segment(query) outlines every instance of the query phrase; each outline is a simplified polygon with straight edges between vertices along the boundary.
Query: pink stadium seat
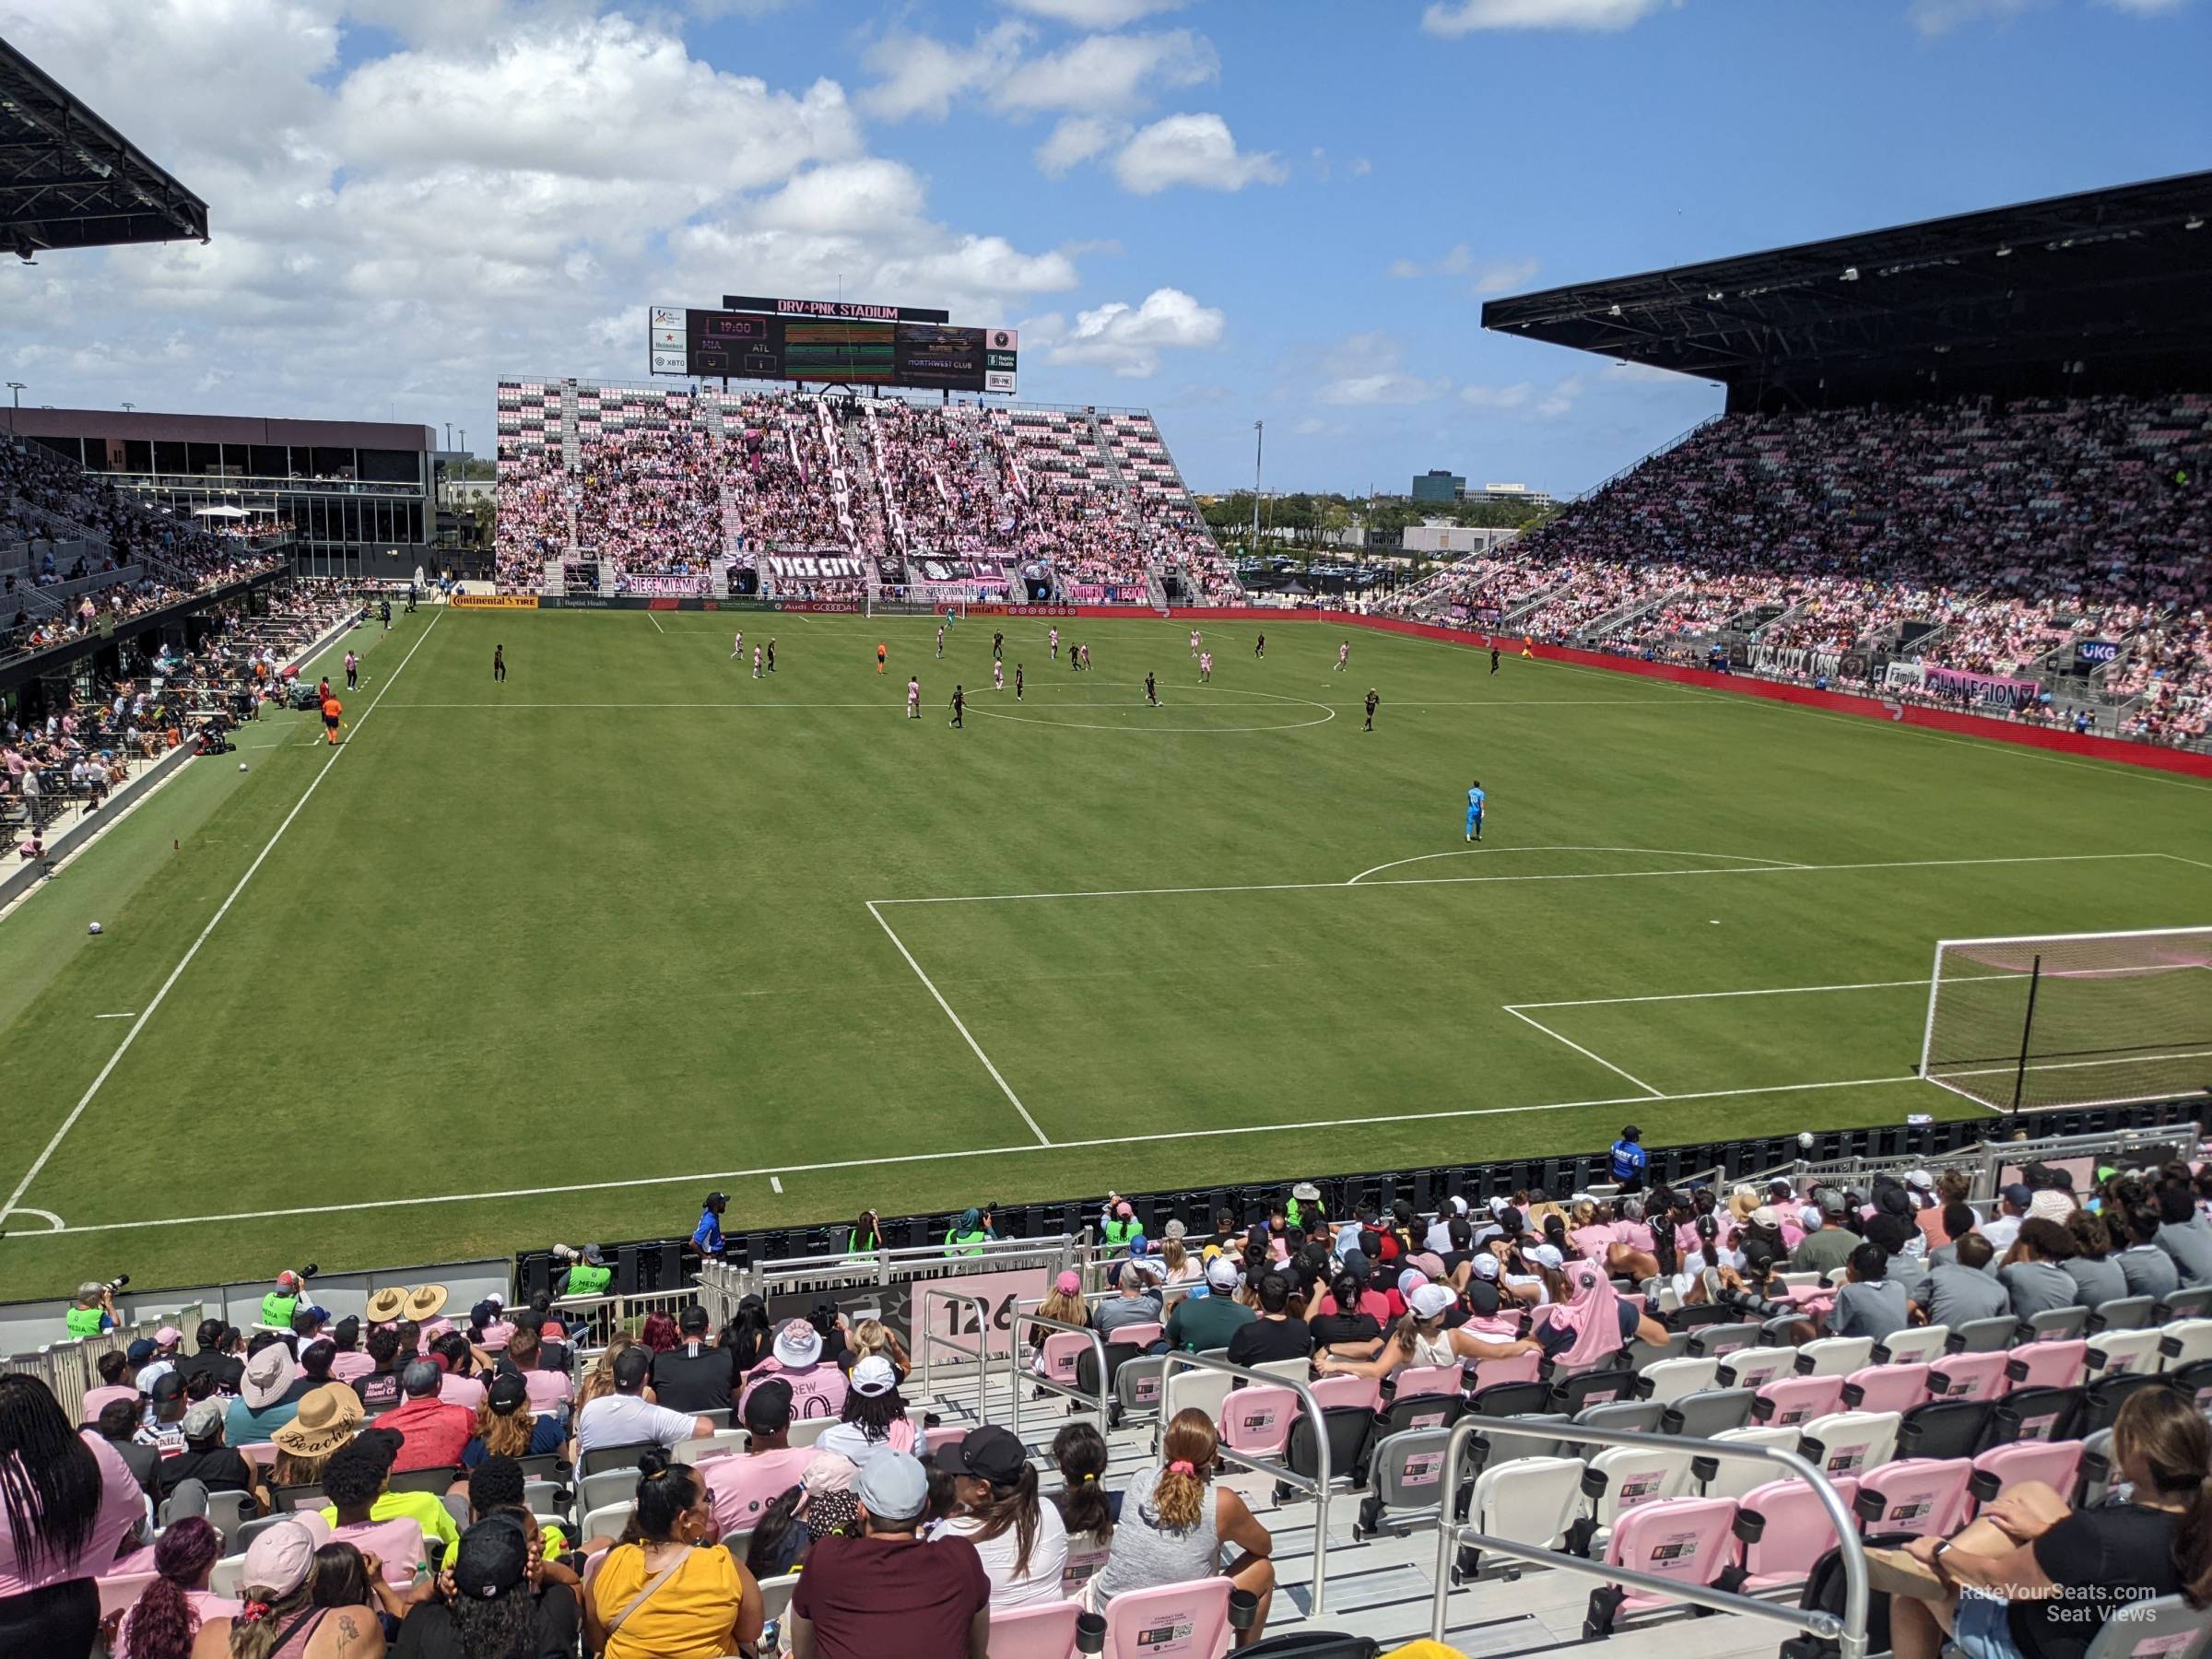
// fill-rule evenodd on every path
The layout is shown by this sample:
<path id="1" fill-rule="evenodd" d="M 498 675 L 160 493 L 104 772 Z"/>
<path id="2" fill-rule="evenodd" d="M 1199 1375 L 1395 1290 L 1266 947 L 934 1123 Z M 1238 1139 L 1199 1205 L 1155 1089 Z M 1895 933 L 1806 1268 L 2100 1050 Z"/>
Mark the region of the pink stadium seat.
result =
<path id="1" fill-rule="evenodd" d="M 1302 1406 L 1297 1393 L 1286 1386 L 1250 1386 L 1232 1393 L 1223 1406 L 1220 1423 L 1222 1443 L 1230 1449 L 1254 1457 L 1279 1460 L 1288 1445 L 1291 1424 Z"/>
<path id="2" fill-rule="evenodd" d="M 2011 1387 L 2041 1386 L 2075 1387 L 2082 1382 L 2088 1345 L 2086 1339 L 2076 1338 L 2027 1343 L 2009 1350 L 2006 1375 Z"/>
<path id="3" fill-rule="evenodd" d="M 2004 1394 L 2006 1387 L 2006 1368 L 2013 1357 L 2013 1349 L 1992 1352 L 1949 1355 L 1930 1364 L 1929 1387 L 1931 1396 L 1950 1399 L 1990 1400 Z"/>
<path id="4" fill-rule="evenodd" d="M 1079 1594 L 1082 1584 L 1103 1567 L 1111 1553 L 1111 1539 L 1096 1533 L 1070 1535 L 1063 1570 L 1062 1586 L 1064 1595 L 1073 1597 Z"/>
<path id="5" fill-rule="evenodd" d="M 1736 1564 L 1744 1587 L 1753 1594 L 1804 1580 L 1822 1554 L 1837 1543 L 1836 1529 L 1811 1486 L 1794 1477 L 1759 1486 L 1742 1497 L 1734 1529 L 1743 1547 Z M 1848 1514 L 1856 1497 L 1858 1482 L 1847 1477 L 1833 1483 Z"/>
<path id="6" fill-rule="evenodd" d="M 1075 1651 L 1077 1618 L 1081 1609 L 1076 1601 L 1051 1602 L 994 1613 L 990 1620 L 989 1650 L 995 1659 L 1069 1659 Z"/>
<path id="7" fill-rule="evenodd" d="M 1753 1408 L 1753 1421 L 1783 1427 L 1804 1423 L 1813 1418 L 1834 1412 L 1840 1406 L 1842 1377 L 1779 1377 L 1759 1388 Z"/>
<path id="8" fill-rule="evenodd" d="M 1496 1384 L 1535 1382 L 1539 1379 L 1541 1357 L 1538 1353 L 1529 1352 L 1510 1359 L 1481 1361 L 1472 1367 L 1468 1386 L 1472 1393 Z"/>
<path id="9" fill-rule="evenodd" d="M 100 1611 L 103 1619 L 130 1608 L 158 1575 L 151 1571 L 106 1575 L 97 1580 Z"/>
<path id="10" fill-rule="evenodd" d="M 1372 1411 L 1380 1405 L 1380 1384 L 1375 1379 L 1350 1376 L 1337 1376 L 1320 1379 L 1310 1383 L 1309 1388 L 1323 1411 L 1341 1406 L 1358 1407 Z M 1451 1371 L 1456 1384 L 1457 1368 L 1428 1368 Z M 1410 1373 L 1400 1372 L 1401 1377 Z"/>
<path id="11" fill-rule="evenodd" d="M 1215 1578 L 1128 1593 L 1114 1598 L 1104 1610 L 1106 1628 L 1102 1659 L 1148 1659 L 1170 1653 L 1193 1659 L 1218 1659 L 1229 1650 L 1232 1634 L 1229 1618 L 1231 1586 L 1228 1578 Z"/>
<path id="12" fill-rule="evenodd" d="M 1092 1351 L 1091 1338 L 1083 1333 L 1053 1331 L 1047 1334 L 1041 1347 L 1041 1375 L 1047 1380 L 1071 1387 L 1075 1385 L 1080 1357 Z"/>
<path id="13" fill-rule="evenodd" d="M 1465 1374 L 1463 1368 L 1451 1365 L 1406 1367 L 1395 1373 L 1395 1399 L 1400 1400 L 1440 1394 L 1457 1394 L 1462 1389 Z M 1346 1403 L 1324 1399 L 1323 1405 Z"/>
<path id="14" fill-rule="evenodd" d="M 1111 1346 L 1131 1346 L 1147 1347 L 1164 1339 L 1164 1326 L 1159 1321 L 1129 1324 L 1120 1327 L 1105 1336 L 1104 1340 Z"/>
<path id="15" fill-rule="evenodd" d="M 1868 1534 L 1903 1533 L 1924 1536 L 1947 1535 L 1963 1522 L 1970 1503 L 1969 1487 L 1974 1465 L 1967 1458 L 1947 1459 L 1909 1459 L 1882 1465 L 1861 1475 L 1856 1504 Z"/>
<path id="16" fill-rule="evenodd" d="M 1688 1585 L 1712 1585 L 1731 1562 L 1733 1527 L 1738 1505 L 1730 1499 L 1682 1498 L 1646 1505 L 1623 1513 L 1611 1534 L 1606 1551 L 1606 1564 L 1638 1571 Z M 1619 1618 L 1676 1605 L 1672 1597 L 1608 1585 L 1592 1593 L 1583 1634 L 1594 1638 L 1609 1634 Z"/>
<path id="17" fill-rule="evenodd" d="M 1905 1411 L 1927 1398 L 1929 1367 L 1926 1363 L 1893 1364 L 1866 1367 L 1846 1377 L 1842 1396 L 1843 1404 L 1853 1409 L 1871 1411 Z"/>
<path id="18" fill-rule="evenodd" d="M 2072 1497 L 2085 1446 L 2081 1441 L 2022 1441 L 1986 1450 L 1972 1460 L 1975 1477 L 1971 1483 L 1976 1500 L 1985 1504 L 2022 1483 L 2041 1481 L 2068 1499 Z"/>

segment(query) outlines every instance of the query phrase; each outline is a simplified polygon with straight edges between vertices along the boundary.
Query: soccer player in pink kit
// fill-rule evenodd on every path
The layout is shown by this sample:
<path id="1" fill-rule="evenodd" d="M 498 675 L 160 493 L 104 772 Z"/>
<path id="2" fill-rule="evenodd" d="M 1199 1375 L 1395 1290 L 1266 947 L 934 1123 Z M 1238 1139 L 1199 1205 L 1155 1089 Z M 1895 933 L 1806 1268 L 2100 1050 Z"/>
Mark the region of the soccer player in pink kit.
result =
<path id="1" fill-rule="evenodd" d="M 917 677 L 911 677 L 907 691 L 907 714 L 910 719 L 921 719 L 921 690 Z"/>
<path id="2" fill-rule="evenodd" d="M 752 677 L 757 679 L 762 677 L 762 649 L 757 644 L 754 649 L 752 665 Z"/>
<path id="3" fill-rule="evenodd" d="M 1338 672 L 1345 672 L 1348 665 L 1348 641 L 1340 642 L 1338 662 L 1335 666 Z"/>
<path id="4" fill-rule="evenodd" d="M 1208 650 L 1201 653 L 1199 659 L 1201 683 L 1209 683 L 1213 663 L 1212 653 Z"/>
<path id="5" fill-rule="evenodd" d="M 993 665 L 994 690 L 1004 691 L 1005 686 L 1003 661 L 994 659 Z"/>
<path id="6" fill-rule="evenodd" d="M 1195 659 L 1200 653 L 1200 644 L 1201 637 L 1200 630 L 1194 629 L 1190 635 L 1190 648 L 1192 656 Z"/>
<path id="7" fill-rule="evenodd" d="M 737 629 L 735 636 L 732 655 L 732 660 L 741 660 L 743 650 L 743 641 L 744 637 L 742 629 Z"/>
<path id="8" fill-rule="evenodd" d="M 1048 633 L 1051 659 L 1056 661 L 1059 645 L 1059 630 L 1055 625 L 1049 629 Z"/>

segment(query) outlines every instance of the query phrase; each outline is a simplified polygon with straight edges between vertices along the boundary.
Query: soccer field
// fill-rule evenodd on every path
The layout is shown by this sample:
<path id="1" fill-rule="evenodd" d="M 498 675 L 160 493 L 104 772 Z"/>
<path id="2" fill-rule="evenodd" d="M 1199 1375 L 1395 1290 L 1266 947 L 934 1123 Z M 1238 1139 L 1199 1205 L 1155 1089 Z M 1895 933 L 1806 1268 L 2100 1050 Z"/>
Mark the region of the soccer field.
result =
<path id="1" fill-rule="evenodd" d="M 304 1259 L 355 1268 L 688 1230 L 709 1184 L 730 1191 L 732 1227 L 1033 1198 L 1600 1147 L 1631 1120 L 1653 1145 L 1977 1111 L 1913 1078 L 1935 939 L 2212 924 L 2212 788 L 2202 782 L 1584 669 L 1377 633 L 1293 622 L 1207 627 L 1215 683 L 1199 687 L 1184 621 L 1062 619 L 1061 661 L 1048 659 L 1045 619 L 971 618 L 936 661 L 930 619 L 729 613 L 424 611 L 368 641 L 346 744 L 332 751 L 304 715 L 270 714 L 241 735 L 241 759 L 196 761 L 0 925 L 2 1296 L 42 1294 L 121 1270 L 142 1287 L 263 1275 Z M 1491 804 L 1483 846 L 1462 841 L 1465 790 L 1478 777 Z M 1006 630 L 1007 690 L 990 690 L 992 629 Z M 754 680 L 750 650 L 773 633 L 779 670 Z M 924 719 L 903 718 L 907 674 L 922 677 Z M 971 696 L 965 730 L 947 724 L 954 681 Z M 1371 684 L 1383 700 L 1371 735 L 1359 707 Z M 1082 640 L 1095 667 L 1071 673 L 1065 644 Z"/>

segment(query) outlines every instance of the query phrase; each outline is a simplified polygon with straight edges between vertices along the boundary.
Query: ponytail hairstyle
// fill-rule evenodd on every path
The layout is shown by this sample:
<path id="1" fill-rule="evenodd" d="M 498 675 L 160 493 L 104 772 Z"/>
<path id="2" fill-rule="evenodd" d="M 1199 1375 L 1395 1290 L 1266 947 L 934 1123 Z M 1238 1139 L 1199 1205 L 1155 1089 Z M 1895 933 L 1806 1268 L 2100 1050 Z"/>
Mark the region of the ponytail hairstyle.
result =
<path id="1" fill-rule="evenodd" d="M 1050 1453 L 1065 1484 L 1058 1501 L 1066 1532 L 1072 1536 L 1085 1534 L 1110 1536 L 1113 1526 L 1112 1505 L 1102 1483 L 1108 1466 L 1109 1449 L 1101 1432 L 1088 1422 L 1076 1422 L 1060 1429 L 1053 1442 Z"/>
<path id="2" fill-rule="evenodd" d="M 1186 1406 L 1171 1420 L 1162 1441 L 1163 1466 L 1158 1477 L 1150 1508 L 1161 1530 L 1176 1533 L 1187 1533 L 1199 1524 L 1212 1470 L 1218 1455 L 1218 1436 L 1213 1421 L 1200 1409 Z"/>
<path id="3" fill-rule="evenodd" d="M 1330 1284 L 1330 1292 L 1339 1316 L 1350 1316 L 1359 1313 L 1361 1303 L 1361 1280 L 1351 1272 L 1340 1270 Z"/>
<path id="4" fill-rule="evenodd" d="M 679 1518 L 697 1501 L 698 1488 L 692 1465 L 674 1463 L 665 1450 L 656 1446 L 642 1452 L 637 1463 L 641 1475 L 636 1488 L 635 1503 L 618 1542 L 626 1544 L 675 1541 Z"/>
<path id="5" fill-rule="evenodd" d="M 796 1551 L 808 1539 L 805 1527 L 797 1521 L 796 1511 L 805 1492 L 804 1486 L 795 1484 L 771 1501 L 758 1516 L 748 1543 L 745 1565 L 758 1581 L 782 1576 L 793 1571 Z"/>
<path id="6" fill-rule="evenodd" d="M 241 1594 L 247 1610 L 232 1618 L 229 1641 L 230 1659 L 272 1659 L 280 1637 L 300 1616 L 312 1609 L 315 1571 L 312 1566 L 301 1582 L 285 1595 L 276 1595 L 267 1586 L 243 1585 Z"/>
<path id="7" fill-rule="evenodd" d="M 1563 1254 L 1571 1253 L 1567 1233 L 1567 1225 L 1561 1215 L 1555 1209 L 1544 1217 L 1542 1222 L 1542 1239 L 1561 1251 Z"/>
<path id="8" fill-rule="evenodd" d="M 740 1300 L 732 1317 L 724 1324 L 717 1345 L 729 1349 L 738 1371 L 748 1371 L 765 1356 L 771 1345 L 770 1326 L 764 1300 L 759 1295 L 747 1295 Z"/>
<path id="9" fill-rule="evenodd" d="M 200 1588 L 223 1550 L 222 1535 L 203 1516 L 189 1516 L 166 1528 L 155 1548 L 155 1578 L 139 1597 L 129 1616 L 127 1646 L 117 1659 L 188 1659 L 200 1619 L 186 1593 Z"/>
<path id="10" fill-rule="evenodd" d="M 2077 1258 L 2093 1262 L 2104 1261 L 2109 1257 L 2112 1247 L 2112 1230 L 2104 1218 L 2085 1208 L 2077 1208 L 2064 1224 L 2075 1241 Z"/>
<path id="11" fill-rule="evenodd" d="M 2159 1499 L 2184 1502 L 2175 1531 L 2174 1565 L 2189 1604 L 2199 1610 L 2212 1605 L 2212 1425 L 2179 1389 L 2141 1389 L 2128 1396 L 2113 1424 L 2112 1465 L 2115 1470 L 2138 1461 Z"/>
<path id="12" fill-rule="evenodd" d="M 1016 1558 L 1011 1576 L 1016 1579 L 1026 1577 L 1039 1526 L 1038 1477 L 1034 1463 L 1025 1456 L 1018 1480 L 1010 1487 L 990 1482 L 990 1497 L 984 1504 L 971 1508 L 969 1513 L 982 1524 L 971 1541 L 979 1543 L 994 1539 L 1012 1530 L 1017 1539 Z"/>

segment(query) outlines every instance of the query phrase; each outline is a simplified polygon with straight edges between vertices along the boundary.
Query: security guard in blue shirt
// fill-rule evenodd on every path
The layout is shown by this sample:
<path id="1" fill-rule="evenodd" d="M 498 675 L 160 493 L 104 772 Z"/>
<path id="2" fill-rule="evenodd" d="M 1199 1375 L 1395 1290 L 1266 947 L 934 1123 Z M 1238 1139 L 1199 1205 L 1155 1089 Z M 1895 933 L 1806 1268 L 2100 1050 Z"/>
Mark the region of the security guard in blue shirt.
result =
<path id="1" fill-rule="evenodd" d="M 1640 1192 L 1644 1185 L 1649 1156 L 1640 1144 L 1641 1130 L 1633 1125 L 1625 1127 L 1610 1149 L 1610 1169 L 1613 1181 L 1622 1192 Z"/>

